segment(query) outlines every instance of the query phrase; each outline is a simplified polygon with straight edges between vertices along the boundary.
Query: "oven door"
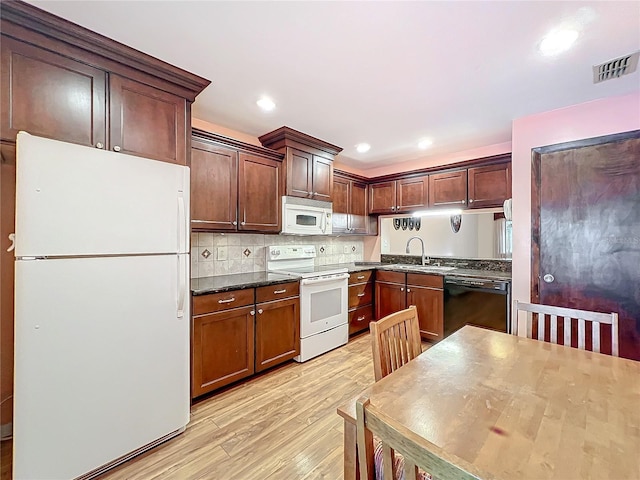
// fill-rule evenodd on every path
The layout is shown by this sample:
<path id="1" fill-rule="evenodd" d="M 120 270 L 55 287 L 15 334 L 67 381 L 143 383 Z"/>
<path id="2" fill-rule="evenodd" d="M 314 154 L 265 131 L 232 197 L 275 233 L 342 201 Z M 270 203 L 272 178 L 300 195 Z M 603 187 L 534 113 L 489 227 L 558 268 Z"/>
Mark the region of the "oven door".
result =
<path id="1" fill-rule="evenodd" d="M 346 273 L 321 277 L 302 279 L 300 293 L 301 315 L 301 339 L 335 328 L 348 322 L 348 281 L 349 275 Z"/>

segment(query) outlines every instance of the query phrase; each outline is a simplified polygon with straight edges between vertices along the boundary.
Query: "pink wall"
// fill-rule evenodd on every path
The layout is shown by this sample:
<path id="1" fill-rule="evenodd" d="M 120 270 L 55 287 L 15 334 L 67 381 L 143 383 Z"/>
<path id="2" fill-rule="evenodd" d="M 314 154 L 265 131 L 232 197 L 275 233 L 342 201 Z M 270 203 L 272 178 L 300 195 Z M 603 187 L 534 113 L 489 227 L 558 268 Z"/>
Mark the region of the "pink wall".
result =
<path id="1" fill-rule="evenodd" d="M 513 121 L 512 129 L 513 215 L 513 298 L 522 301 L 530 301 L 531 249 L 531 149 L 537 147 L 628 131 L 640 129 L 640 91 L 630 95 L 607 98 L 520 118 Z"/>

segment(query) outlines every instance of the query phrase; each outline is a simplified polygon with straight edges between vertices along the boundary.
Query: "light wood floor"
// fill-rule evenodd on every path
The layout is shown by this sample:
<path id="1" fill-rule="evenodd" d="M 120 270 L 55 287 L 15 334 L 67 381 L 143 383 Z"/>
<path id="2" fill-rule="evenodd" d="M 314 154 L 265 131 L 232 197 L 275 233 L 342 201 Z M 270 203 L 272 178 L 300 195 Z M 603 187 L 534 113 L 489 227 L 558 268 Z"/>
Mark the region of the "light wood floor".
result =
<path id="1" fill-rule="evenodd" d="M 194 479 L 223 480 L 265 479 L 272 480 L 324 479 L 337 480 L 342 479 L 342 461 L 343 433 L 341 418 L 336 413 L 337 406 L 357 394 L 374 381 L 369 335 L 365 334 L 352 340 L 345 346 L 302 364 L 291 363 L 192 405 L 191 422 L 183 434 L 101 476 L 99 480 L 150 480 L 155 479 L 190 480 Z M 6 459 L 3 454 L 2 480 L 10 478 L 9 469 L 5 472 Z"/>

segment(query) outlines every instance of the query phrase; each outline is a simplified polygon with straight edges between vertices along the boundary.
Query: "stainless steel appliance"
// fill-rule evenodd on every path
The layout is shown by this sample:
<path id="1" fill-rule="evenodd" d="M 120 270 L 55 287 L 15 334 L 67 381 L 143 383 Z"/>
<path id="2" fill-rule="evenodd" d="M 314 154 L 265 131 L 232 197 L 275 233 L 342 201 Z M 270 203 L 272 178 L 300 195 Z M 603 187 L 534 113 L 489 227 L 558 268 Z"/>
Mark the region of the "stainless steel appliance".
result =
<path id="1" fill-rule="evenodd" d="M 332 203 L 322 201 L 286 196 L 282 196 L 282 233 L 286 234 L 309 235 L 328 235 L 332 233 Z"/>
<path id="2" fill-rule="evenodd" d="M 348 274 L 346 268 L 333 266 L 315 266 L 316 248 L 312 245 L 292 245 L 290 246 L 267 246 L 267 270 L 300 277 L 300 322 L 301 348 L 300 355 L 293 359 L 299 362 L 304 362 L 348 342 Z"/>
<path id="3" fill-rule="evenodd" d="M 510 310 L 511 299 L 510 282 L 505 280 L 500 280 L 481 278 L 445 276 L 444 283 L 444 335 L 448 336 L 463 326 L 468 324 L 508 333 L 513 333 Z"/>

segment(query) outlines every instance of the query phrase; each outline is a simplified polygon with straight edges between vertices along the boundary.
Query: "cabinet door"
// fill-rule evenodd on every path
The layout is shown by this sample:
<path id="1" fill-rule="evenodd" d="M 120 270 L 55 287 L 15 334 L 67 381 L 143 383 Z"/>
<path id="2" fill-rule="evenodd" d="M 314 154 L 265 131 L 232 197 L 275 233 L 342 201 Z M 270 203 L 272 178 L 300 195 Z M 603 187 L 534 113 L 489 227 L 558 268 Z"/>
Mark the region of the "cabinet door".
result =
<path id="1" fill-rule="evenodd" d="M 193 318 L 192 367 L 192 397 L 196 397 L 248 376 L 254 373 L 254 317 L 251 313 L 254 307 L 248 306 L 195 317 Z"/>
<path id="2" fill-rule="evenodd" d="M 290 299 L 258 304 L 255 317 L 256 325 L 256 336 L 255 347 L 256 351 L 255 370 L 258 372 L 292 359 L 300 353 L 300 332 L 299 297 Z"/>
<path id="3" fill-rule="evenodd" d="M 369 220 L 367 206 L 367 185 L 364 183 L 352 181 L 350 187 L 350 200 L 349 198 L 350 209 L 348 227 L 350 233 L 365 234 L 369 233 L 368 228 Z"/>
<path id="4" fill-rule="evenodd" d="M 349 208 L 349 200 L 350 180 L 340 176 L 336 175 L 333 180 L 333 208 L 332 223 L 333 233 L 346 233 L 348 228 Z"/>
<path id="5" fill-rule="evenodd" d="M 396 184 L 395 180 L 390 182 L 383 182 L 370 185 L 370 192 L 369 213 L 389 214 L 395 212 L 396 202 Z"/>
<path id="6" fill-rule="evenodd" d="M 203 142 L 193 141 L 192 145 L 190 174 L 191 178 L 191 225 L 194 230 L 237 230 L 237 187 L 238 155 L 237 151 L 218 146 L 214 146 Z"/>
<path id="7" fill-rule="evenodd" d="M 2 138 L 15 142 L 18 131 L 23 130 L 32 134 L 88 146 L 104 146 L 106 135 L 106 72 L 43 49 L 2 36 L 1 49 L 1 80 L 2 88 L 0 130 Z"/>
<path id="8" fill-rule="evenodd" d="M 511 172 L 510 163 L 505 164 L 493 165 L 482 167 L 468 168 L 468 188 L 469 206 L 472 208 L 478 208 L 502 206 L 505 200 L 511 197 Z"/>
<path id="9" fill-rule="evenodd" d="M 407 306 L 415 305 L 417 309 L 421 337 L 424 339 L 437 341 L 443 339 L 443 305 L 444 301 L 443 296 L 443 290 L 419 286 L 407 285 Z"/>
<path id="10" fill-rule="evenodd" d="M 109 115 L 110 135 L 109 148 L 116 151 L 176 164 L 186 165 L 187 155 L 186 120 L 186 99 L 138 82 L 112 74 L 110 74 L 110 111 Z"/>
<path id="11" fill-rule="evenodd" d="M 466 205 L 467 193 L 467 170 L 460 170 L 462 171 L 447 172 L 429 175 L 429 206 L 441 206 L 462 207 Z"/>
<path id="12" fill-rule="evenodd" d="M 292 148 L 287 148 L 287 183 L 286 185 L 287 195 L 306 198 L 310 197 L 312 193 L 313 159 L 313 154 Z"/>
<path id="13" fill-rule="evenodd" d="M 376 315 L 376 320 L 395 312 L 402 310 L 406 308 L 406 298 L 405 285 L 392 283 L 375 282 L 375 293 Z"/>
<path id="14" fill-rule="evenodd" d="M 312 198 L 317 200 L 326 201 L 332 201 L 333 184 L 332 180 L 333 176 L 333 162 L 330 160 L 313 154 L 312 194 Z"/>
<path id="15" fill-rule="evenodd" d="M 282 182 L 282 162 L 241 152 L 239 156 L 239 184 L 238 188 L 239 222 L 238 229 L 246 231 L 277 232 L 281 231 L 281 197 L 283 193 Z"/>
<path id="16" fill-rule="evenodd" d="M 372 305 L 368 305 L 349 311 L 349 335 L 368 329 L 370 321 L 375 321 L 373 307 Z"/>
<path id="17" fill-rule="evenodd" d="M 397 204 L 396 211 L 407 212 L 427 208 L 428 204 L 428 176 L 424 175 L 419 177 L 403 179 L 397 181 Z"/>

